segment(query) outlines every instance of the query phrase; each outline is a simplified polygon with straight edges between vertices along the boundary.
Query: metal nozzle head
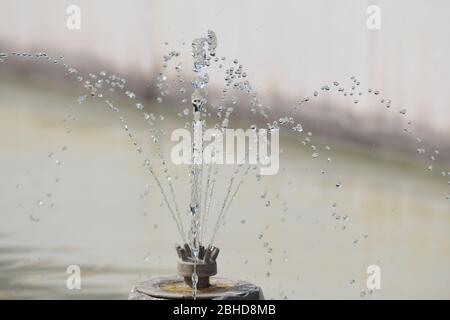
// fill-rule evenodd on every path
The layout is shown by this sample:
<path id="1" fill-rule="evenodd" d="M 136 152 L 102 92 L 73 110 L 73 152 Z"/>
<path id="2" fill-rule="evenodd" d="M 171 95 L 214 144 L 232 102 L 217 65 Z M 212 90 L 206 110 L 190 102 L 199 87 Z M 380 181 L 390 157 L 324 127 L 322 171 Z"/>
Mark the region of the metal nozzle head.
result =
<path id="1" fill-rule="evenodd" d="M 209 278 L 217 273 L 217 267 L 216 260 L 220 251 L 217 247 L 209 246 L 205 250 L 205 246 L 200 246 L 197 260 L 196 271 L 198 278 L 197 288 L 205 288 L 210 286 Z M 192 277 L 194 270 L 194 258 L 191 250 L 188 244 L 184 244 L 183 247 L 176 245 L 176 250 L 180 260 L 178 263 L 178 274 L 183 277 L 186 284 L 192 287 Z"/>

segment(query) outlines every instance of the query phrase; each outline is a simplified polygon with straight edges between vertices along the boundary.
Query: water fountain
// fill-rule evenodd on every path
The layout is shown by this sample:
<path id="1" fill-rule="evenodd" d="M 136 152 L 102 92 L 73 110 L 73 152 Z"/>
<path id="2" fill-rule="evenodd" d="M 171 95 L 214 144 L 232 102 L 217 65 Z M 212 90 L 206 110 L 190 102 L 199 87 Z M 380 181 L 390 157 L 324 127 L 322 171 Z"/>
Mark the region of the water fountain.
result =
<path id="1" fill-rule="evenodd" d="M 208 200 L 209 190 L 208 185 L 202 199 L 203 160 L 203 132 L 206 124 L 202 114 L 207 113 L 206 102 L 207 91 L 206 89 L 209 79 L 208 73 L 203 73 L 203 68 L 210 66 L 210 60 L 216 56 L 217 39 L 215 33 L 209 30 L 207 36 L 203 38 L 195 39 L 192 44 L 193 66 L 193 71 L 199 75 L 191 82 L 194 88 L 191 99 L 193 111 L 192 129 L 194 133 L 192 144 L 192 155 L 190 168 L 191 184 L 191 195 L 189 211 L 191 216 L 191 224 L 188 236 L 189 242 L 182 247 L 178 245 L 176 250 L 180 260 L 178 264 L 178 277 L 158 278 L 147 281 L 134 287 L 130 295 L 130 299 L 161 298 L 173 298 L 232 299 L 263 299 L 262 290 L 256 286 L 246 282 L 223 279 L 215 279 L 211 282 L 210 277 L 217 274 L 217 265 L 216 261 L 220 249 L 212 245 L 218 226 L 215 228 L 210 245 L 206 249 L 202 244 L 202 230 L 206 228 L 205 223 L 207 222 L 206 209 L 201 207 L 202 200 L 206 204 Z M 218 224 L 221 220 L 221 215 L 219 215 Z M 179 277 L 183 278 L 181 282 Z"/>
<path id="2" fill-rule="evenodd" d="M 192 161 L 189 168 L 190 184 L 190 199 L 186 214 L 189 218 L 189 228 L 186 232 L 182 221 L 184 217 L 177 203 L 171 177 L 167 172 L 164 156 L 160 150 L 158 132 L 155 128 L 156 117 L 143 112 L 141 103 L 136 103 L 136 109 L 142 112 L 145 120 L 150 125 L 153 141 L 157 145 L 159 158 L 163 166 L 164 177 L 156 170 L 148 158 L 143 159 L 144 166 L 155 181 L 172 218 L 176 224 L 183 246 L 176 245 L 176 252 L 179 258 L 177 268 L 178 276 L 152 278 L 136 285 L 130 294 L 130 299 L 259 299 L 264 297 L 261 288 L 248 282 L 232 280 L 216 276 L 219 270 L 217 262 L 219 250 L 215 245 L 215 238 L 243 182 L 242 178 L 255 170 L 254 166 L 240 166 L 231 176 L 227 185 L 225 199 L 217 212 L 217 220 L 213 225 L 210 242 L 205 241 L 217 175 L 217 165 L 203 165 L 201 160 L 203 156 L 203 137 L 194 135 L 197 130 L 202 131 L 206 126 L 206 118 L 213 111 L 207 108 L 207 86 L 210 76 L 203 70 L 214 62 L 219 62 L 216 53 L 217 40 L 213 32 L 209 31 L 206 37 L 193 40 L 193 70 L 196 76 L 192 82 L 193 90 L 191 97 L 192 109 L 192 118 L 189 125 L 194 133 L 192 148 Z M 231 88 L 250 97 L 250 113 L 261 115 L 270 130 L 286 127 L 295 134 L 300 134 L 304 131 L 302 125 L 296 122 L 291 115 L 281 117 L 273 121 L 269 120 L 268 109 L 264 108 L 247 80 L 241 65 L 235 60 L 230 68 L 226 72 L 227 89 L 223 91 L 223 95 L 227 94 Z M 105 98 L 100 90 L 105 84 L 118 91 L 122 90 L 130 100 L 137 98 L 133 92 L 125 89 L 126 81 L 122 78 L 102 72 L 98 75 L 91 75 L 87 81 L 78 75 L 76 70 L 65 65 L 68 74 L 75 76 L 89 93 L 78 100 L 80 104 L 90 97 L 104 99 L 107 107 L 118 114 L 119 108 L 110 100 Z M 346 89 L 336 81 L 331 86 L 323 86 L 311 96 L 301 99 L 295 107 L 298 111 L 320 94 L 330 92 L 334 87 L 337 93 L 347 97 L 357 104 L 362 92 L 359 88 L 360 82 L 353 76 L 351 89 Z M 217 126 L 224 131 L 228 127 L 233 108 L 224 109 L 220 107 L 215 110 L 220 116 L 221 124 Z M 142 150 L 123 116 L 118 117 L 137 152 L 142 156 Z M 311 133 L 300 142 L 305 146 L 311 147 L 312 152 L 311 156 L 314 160 L 319 157 L 316 146 L 311 143 Z M 391 109 L 391 101 L 383 98 L 382 103 L 387 109 Z M 168 61 L 179 54 L 172 51 L 164 60 Z M 369 94 L 379 97 L 380 91 L 368 89 Z M 33 55 L 16 53 L 12 56 L 28 58 Z M 52 61 L 46 54 L 38 54 L 36 57 Z M 401 117 L 406 117 L 407 113 L 402 107 L 398 113 Z M 342 181 L 336 181 L 336 188 L 342 188 Z M 7 54 L 0 54 L 0 58 L 7 59 Z M 423 147 L 418 147 L 418 153 L 422 154 Z M 269 207 L 270 201 L 261 196 Z M 417 138 L 417 142 L 420 146 L 423 142 Z M 164 84 L 159 89 L 164 92 Z M 327 145 L 324 151 L 331 150 Z M 439 153 L 435 152 L 432 161 Z M 261 179 L 260 175 L 256 174 L 256 178 Z M 329 157 L 326 162 L 332 162 Z"/>

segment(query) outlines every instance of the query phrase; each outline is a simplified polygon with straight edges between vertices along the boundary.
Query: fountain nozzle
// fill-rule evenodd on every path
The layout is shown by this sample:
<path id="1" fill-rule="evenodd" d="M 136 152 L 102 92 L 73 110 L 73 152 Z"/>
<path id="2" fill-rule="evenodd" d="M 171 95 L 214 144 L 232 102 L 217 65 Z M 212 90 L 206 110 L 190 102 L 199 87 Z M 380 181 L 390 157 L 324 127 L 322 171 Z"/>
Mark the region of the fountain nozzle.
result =
<path id="1" fill-rule="evenodd" d="M 217 267 L 216 260 L 220 251 L 219 248 L 209 245 L 205 250 L 205 246 L 200 246 L 196 267 L 196 271 L 198 278 L 197 288 L 206 288 L 210 286 L 209 278 L 212 276 L 217 274 Z M 192 276 L 194 272 L 194 257 L 188 244 L 184 244 L 184 246 L 176 245 L 176 250 L 180 259 L 178 262 L 177 270 L 179 275 L 184 278 L 184 282 L 189 286 L 192 287 Z"/>

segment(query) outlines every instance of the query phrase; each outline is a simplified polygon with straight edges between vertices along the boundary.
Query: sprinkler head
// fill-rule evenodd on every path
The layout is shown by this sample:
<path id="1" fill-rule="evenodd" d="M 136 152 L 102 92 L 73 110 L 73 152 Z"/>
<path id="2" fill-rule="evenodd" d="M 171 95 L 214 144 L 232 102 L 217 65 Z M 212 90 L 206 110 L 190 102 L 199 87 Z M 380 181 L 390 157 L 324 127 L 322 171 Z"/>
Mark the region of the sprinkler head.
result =
<path id="1" fill-rule="evenodd" d="M 206 288 L 210 286 L 209 278 L 212 276 L 217 274 L 217 267 L 216 260 L 220 250 L 216 247 L 209 245 L 205 250 L 205 246 L 200 246 L 196 268 L 196 272 L 198 277 L 197 289 Z M 184 282 L 189 286 L 192 287 L 192 276 L 194 272 L 194 258 L 191 250 L 188 244 L 184 244 L 184 246 L 176 245 L 176 250 L 180 259 L 178 262 L 177 270 L 179 275 L 184 278 Z"/>

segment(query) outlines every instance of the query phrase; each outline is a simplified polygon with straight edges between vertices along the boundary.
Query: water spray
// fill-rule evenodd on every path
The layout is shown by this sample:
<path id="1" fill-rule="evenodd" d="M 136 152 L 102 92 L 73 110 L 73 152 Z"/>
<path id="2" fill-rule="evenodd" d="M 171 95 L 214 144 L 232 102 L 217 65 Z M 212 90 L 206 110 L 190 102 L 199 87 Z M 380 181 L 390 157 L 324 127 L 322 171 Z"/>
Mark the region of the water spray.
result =
<path id="1" fill-rule="evenodd" d="M 177 267 L 178 275 L 164 278 L 155 278 L 134 287 L 130 295 L 130 299 L 221 299 L 263 299 L 261 288 L 246 282 L 219 278 L 210 279 L 217 274 L 217 260 L 220 250 L 211 243 L 208 247 L 202 246 L 203 235 L 206 228 L 207 216 L 209 209 L 208 203 L 209 183 L 207 183 L 204 199 L 205 207 L 201 208 L 202 198 L 203 164 L 203 130 L 206 124 L 201 114 L 206 112 L 207 92 L 206 87 L 209 81 L 209 75 L 202 70 L 210 64 L 210 59 L 215 56 L 215 52 L 217 45 L 217 39 L 214 31 L 208 31 L 207 36 L 196 39 L 192 42 L 193 70 L 197 75 L 192 84 L 194 89 L 191 98 L 193 110 L 192 128 L 194 135 L 191 152 L 190 176 L 191 180 L 191 192 L 189 208 L 190 224 L 187 241 L 183 246 L 177 245 L 176 249 L 179 259 Z M 222 222 L 226 201 L 223 206 L 217 222 Z M 213 240 L 217 231 L 217 224 L 214 229 Z"/>

